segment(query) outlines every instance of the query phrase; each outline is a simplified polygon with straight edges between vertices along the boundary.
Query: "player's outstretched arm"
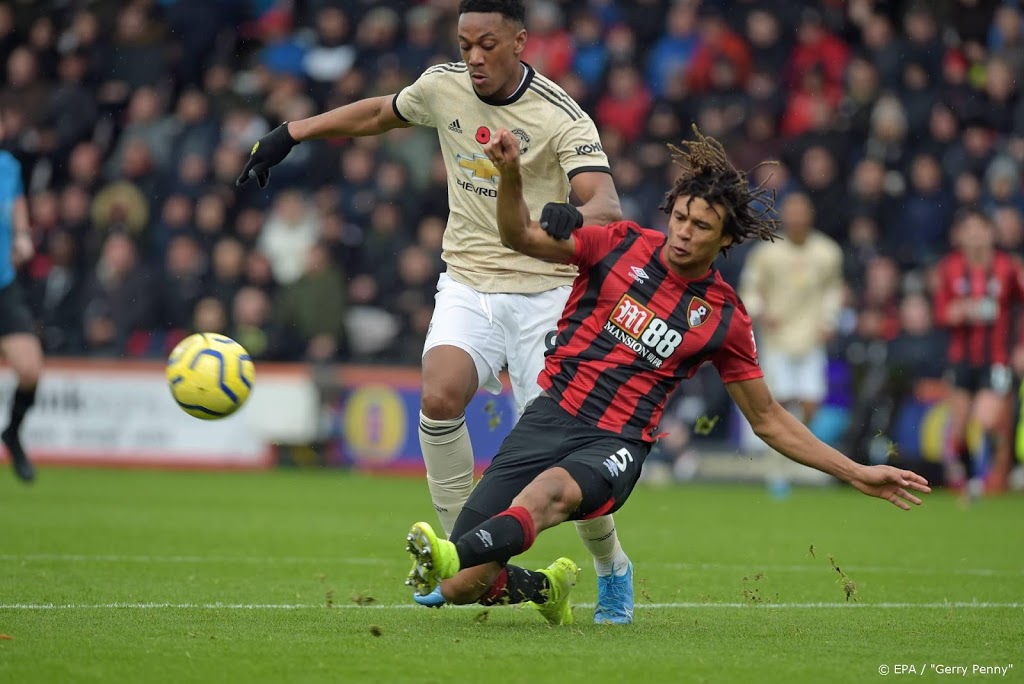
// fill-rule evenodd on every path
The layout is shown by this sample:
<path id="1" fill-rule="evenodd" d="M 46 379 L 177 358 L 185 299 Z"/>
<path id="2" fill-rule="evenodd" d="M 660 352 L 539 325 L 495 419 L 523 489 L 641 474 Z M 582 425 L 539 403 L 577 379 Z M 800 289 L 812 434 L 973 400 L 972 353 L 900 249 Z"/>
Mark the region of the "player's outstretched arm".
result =
<path id="1" fill-rule="evenodd" d="M 498 170 L 500 175 L 497 193 L 497 222 L 502 244 L 526 255 L 545 260 L 566 263 L 570 261 L 575 251 L 575 238 L 569 235 L 567 239 L 556 239 L 543 230 L 537 222 L 531 220 L 523 192 L 523 184 L 520 169 L 518 139 L 506 129 L 500 129 L 484 147 L 484 151 Z"/>
<path id="2" fill-rule="evenodd" d="M 236 184 L 242 186 L 251 178 L 255 178 L 262 189 L 269 183 L 270 169 L 284 159 L 295 145 L 306 140 L 336 137 L 356 137 L 377 135 L 392 129 L 413 125 L 399 118 L 393 108 L 394 94 L 360 100 L 308 118 L 284 123 L 256 142 Z"/>
<path id="3" fill-rule="evenodd" d="M 764 380 L 758 378 L 726 384 L 727 390 L 751 425 L 755 433 L 768 445 L 792 460 L 830 474 L 850 484 L 865 494 L 884 499 L 904 510 L 909 510 L 910 504 L 921 505 L 921 500 L 911 492 L 931 492 L 927 480 L 914 472 L 884 465 L 866 466 L 855 462 L 815 437 L 810 430 L 774 400 Z"/>

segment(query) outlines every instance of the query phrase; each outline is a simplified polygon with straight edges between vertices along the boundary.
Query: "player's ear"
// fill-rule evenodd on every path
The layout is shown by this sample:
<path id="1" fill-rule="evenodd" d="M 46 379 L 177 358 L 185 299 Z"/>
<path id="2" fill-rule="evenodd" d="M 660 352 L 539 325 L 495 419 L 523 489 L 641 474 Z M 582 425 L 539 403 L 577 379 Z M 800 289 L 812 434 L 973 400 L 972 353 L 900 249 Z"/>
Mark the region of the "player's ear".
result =
<path id="1" fill-rule="evenodd" d="M 516 56 L 519 56 L 525 48 L 527 40 L 527 33 L 525 28 L 520 28 L 513 39 L 514 44 L 513 51 Z"/>

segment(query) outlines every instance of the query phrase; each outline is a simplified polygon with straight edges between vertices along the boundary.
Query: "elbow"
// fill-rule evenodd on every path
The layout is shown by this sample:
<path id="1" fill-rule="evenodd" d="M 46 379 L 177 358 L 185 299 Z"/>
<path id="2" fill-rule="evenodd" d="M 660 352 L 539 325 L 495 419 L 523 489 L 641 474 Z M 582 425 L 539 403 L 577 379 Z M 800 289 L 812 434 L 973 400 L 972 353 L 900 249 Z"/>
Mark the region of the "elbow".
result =
<path id="1" fill-rule="evenodd" d="M 608 205 L 601 218 L 604 224 L 606 224 L 623 220 L 620 200 L 616 197 L 611 197 L 608 202 Z"/>
<path id="2" fill-rule="evenodd" d="M 500 240 L 502 245 L 507 248 L 517 252 L 523 252 L 525 248 L 525 239 L 520 236 L 515 236 L 503 233 L 501 233 Z"/>

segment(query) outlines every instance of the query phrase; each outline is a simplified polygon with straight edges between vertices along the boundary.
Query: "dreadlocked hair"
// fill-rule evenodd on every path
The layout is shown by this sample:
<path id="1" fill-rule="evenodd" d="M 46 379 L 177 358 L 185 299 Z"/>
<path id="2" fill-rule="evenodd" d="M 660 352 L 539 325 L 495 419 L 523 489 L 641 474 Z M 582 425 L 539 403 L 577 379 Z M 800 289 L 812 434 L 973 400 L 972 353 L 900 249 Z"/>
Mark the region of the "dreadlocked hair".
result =
<path id="1" fill-rule="evenodd" d="M 668 144 L 673 162 L 682 169 L 665 198 L 665 203 L 658 208 L 670 214 L 678 197 L 703 198 L 710 205 L 720 205 L 725 211 L 723 233 L 733 237 L 731 245 L 741 244 L 750 237 L 771 242 L 777 237 L 778 221 L 774 216 L 775 192 L 766 187 L 767 180 L 753 189 L 747 179 L 748 174 L 738 170 L 728 161 L 724 148 L 718 140 L 703 135 L 694 124 L 695 141 L 681 141 L 681 146 Z M 763 165 L 776 162 L 764 162 L 753 168 L 751 172 Z"/>

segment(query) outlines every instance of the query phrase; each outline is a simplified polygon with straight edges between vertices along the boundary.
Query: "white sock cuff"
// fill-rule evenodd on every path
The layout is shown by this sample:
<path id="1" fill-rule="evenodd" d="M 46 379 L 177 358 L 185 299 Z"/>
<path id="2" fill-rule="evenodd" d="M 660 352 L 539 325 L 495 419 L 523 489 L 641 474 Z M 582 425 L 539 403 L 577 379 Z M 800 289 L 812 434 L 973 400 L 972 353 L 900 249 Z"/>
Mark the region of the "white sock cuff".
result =
<path id="1" fill-rule="evenodd" d="M 439 443 L 446 443 L 452 441 L 459 436 L 457 434 L 460 430 L 465 430 L 465 413 L 454 419 L 440 420 L 430 419 L 420 412 L 419 430 L 422 438 L 430 442 Z"/>

